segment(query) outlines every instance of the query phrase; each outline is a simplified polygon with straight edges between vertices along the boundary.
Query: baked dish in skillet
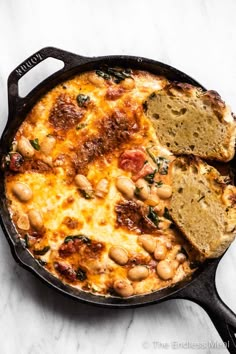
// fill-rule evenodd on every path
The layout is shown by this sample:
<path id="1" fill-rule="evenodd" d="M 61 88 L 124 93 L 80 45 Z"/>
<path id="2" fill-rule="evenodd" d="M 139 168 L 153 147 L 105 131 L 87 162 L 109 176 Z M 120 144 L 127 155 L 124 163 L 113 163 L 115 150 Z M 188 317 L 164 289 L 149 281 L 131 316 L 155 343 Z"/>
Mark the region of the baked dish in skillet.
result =
<path id="1" fill-rule="evenodd" d="M 228 108 L 214 92 L 203 93 L 190 85 L 170 83 L 164 78 L 142 71 L 105 67 L 100 70 L 83 73 L 57 86 L 40 99 L 20 126 L 12 143 L 12 149 L 4 159 L 5 185 L 11 217 L 22 243 L 43 267 L 63 282 L 81 290 L 92 292 L 98 295 L 127 297 L 132 295 L 149 293 L 174 284 L 189 276 L 206 257 L 216 257 L 223 253 L 235 236 L 235 207 L 236 193 L 228 175 L 222 176 L 212 167 L 198 157 L 227 161 L 234 156 L 235 122 Z M 221 132 L 220 143 L 204 146 L 198 141 L 202 134 L 202 124 L 192 130 L 193 134 L 187 139 L 179 137 L 178 132 L 185 130 L 185 138 L 189 130 L 187 122 L 191 119 L 195 122 L 194 109 L 204 122 L 217 117 L 208 142 L 215 141 L 215 132 Z M 189 107 L 195 107 L 190 113 L 192 118 L 188 118 Z M 202 112 L 199 107 L 199 100 L 202 104 Z M 201 220 L 205 225 L 200 227 Z"/>

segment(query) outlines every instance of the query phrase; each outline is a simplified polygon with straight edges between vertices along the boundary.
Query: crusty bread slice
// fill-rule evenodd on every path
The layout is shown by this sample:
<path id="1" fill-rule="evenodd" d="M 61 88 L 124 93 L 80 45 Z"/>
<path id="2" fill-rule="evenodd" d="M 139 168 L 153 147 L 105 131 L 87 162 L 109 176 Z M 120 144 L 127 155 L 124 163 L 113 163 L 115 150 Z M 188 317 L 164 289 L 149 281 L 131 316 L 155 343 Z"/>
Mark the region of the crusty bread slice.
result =
<path id="1" fill-rule="evenodd" d="M 226 183 L 226 178 L 221 176 L 216 169 L 208 165 L 199 158 L 192 156 L 176 158 L 171 164 L 170 169 L 173 191 L 171 199 L 169 212 L 174 221 L 179 228 L 196 249 L 207 258 L 214 258 L 220 256 L 227 248 L 236 236 L 236 187 Z"/>
<path id="2" fill-rule="evenodd" d="M 222 101 L 220 96 L 214 91 L 202 91 L 201 89 L 188 84 L 172 82 L 168 84 L 162 89 L 150 95 L 144 105 L 147 115 L 152 121 L 161 144 L 165 146 L 172 152 L 177 155 L 186 154 L 192 154 L 207 159 L 223 161 L 228 161 L 233 158 L 235 151 L 236 122 L 230 108 Z"/>

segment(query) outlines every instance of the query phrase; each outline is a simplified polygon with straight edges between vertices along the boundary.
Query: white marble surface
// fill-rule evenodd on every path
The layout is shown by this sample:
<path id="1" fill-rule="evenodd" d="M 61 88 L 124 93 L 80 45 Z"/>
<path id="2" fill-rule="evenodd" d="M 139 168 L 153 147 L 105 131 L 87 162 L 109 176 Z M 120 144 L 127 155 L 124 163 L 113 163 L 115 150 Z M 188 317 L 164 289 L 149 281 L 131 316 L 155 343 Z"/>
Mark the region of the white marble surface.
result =
<path id="1" fill-rule="evenodd" d="M 7 117 L 7 101 L 6 84 L 8 75 L 19 63 L 42 47 L 52 46 L 89 56 L 112 54 L 129 54 L 149 57 L 172 65 L 190 74 L 207 87 L 218 90 L 236 112 L 236 92 L 235 88 L 236 76 L 236 0 L 230 0 L 121 0 L 117 1 L 107 0 L 39 0 L 0 0 L 0 130 L 3 130 Z M 54 292 L 16 264 L 12 257 L 6 240 L 1 231 L 0 238 L 0 354 L 73 354 L 78 353 L 89 354 L 112 353 L 116 354 L 145 353 L 184 353 L 188 354 L 201 353 L 228 353 L 225 349 L 212 350 L 184 349 L 177 350 L 171 347 L 171 341 L 198 343 L 206 343 L 210 341 L 221 343 L 221 339 L 205 312 L 198 306 L 187 301 L 172 301 L 149 307 L 131 310 L 109 310 L 76 303 Z M 221 262 L 217 274 L 217 287 L 223 300 L 236 312 L 236 243 L 234 243 Z M 167 343 L 168 349 L 158 347 L 158 342 Z M 38 75 L 29 79 L 30 85 L 38 80 Z M 47 73 L 48 68 L 44 68 L 41 73 Z"/>

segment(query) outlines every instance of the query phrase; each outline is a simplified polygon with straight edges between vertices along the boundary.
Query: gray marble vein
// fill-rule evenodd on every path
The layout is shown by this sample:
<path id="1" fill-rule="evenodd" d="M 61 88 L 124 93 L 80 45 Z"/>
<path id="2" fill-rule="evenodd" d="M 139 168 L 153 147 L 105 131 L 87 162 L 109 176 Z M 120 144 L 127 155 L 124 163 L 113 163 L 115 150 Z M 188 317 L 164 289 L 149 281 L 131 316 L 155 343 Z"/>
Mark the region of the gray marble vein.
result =
<path id="1" fill-rule="evenodd" d="M 92 56 L 111 54 L 129 54 L 152 58 L 174 66 L 192 76 L 208 88 L 218 90 L 236 112 L 236 92 L 235 88 L 236 76 L 236 0 L 122 0 L 118 1 L 110 0 L 40 0 L 0 0 L 0 131 L 2 132 L 7 120 L 7 76 L 21 62 L 30 55 L 45 46 L 54 46 L 83 55 Z M 137 309 L 121 310 L 97 308 L 74 302 L 53 291 L 15 263 L 4 235 L 0 233 L 0 354 L 91 354 L 169 353 L 180 354 L 224 354 L 228 352 L 224 349 L 175 349 L 173 343 L 221 343 L 220 337 L 204 310 L 190 301 L 177 300 Z M 217 271 L 217 286 L 220 295 L 227 305 L 236 313 L 236 243 L 234 243 L 222 260 Z M 42 76 L 49 75 L 51 68 L 43 66 L 38 74 L 29 76 L 25 85 L 30 89 Z"/>

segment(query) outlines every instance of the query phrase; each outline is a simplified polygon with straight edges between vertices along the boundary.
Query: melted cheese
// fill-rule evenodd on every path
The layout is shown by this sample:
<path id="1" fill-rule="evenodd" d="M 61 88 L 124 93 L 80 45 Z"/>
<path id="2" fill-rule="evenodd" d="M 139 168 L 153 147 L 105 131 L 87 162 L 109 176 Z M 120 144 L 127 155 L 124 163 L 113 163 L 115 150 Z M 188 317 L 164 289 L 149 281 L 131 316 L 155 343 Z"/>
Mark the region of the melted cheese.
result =
<path id="1" fill-rule="evenodd" d="M 143 112 L 142 105 L 147 96 L 155 90 L 161 89 L 167 80 L 148 73 L 136 71 L 132 74 L 135 85 L 132 89 L 124 89 L 121 95 L 116 99 L 107 99 L 107 88 L 122 88 L 123 83 L 108 82 L 99 78 L 96 86 L 96 73 L 84 73 L 54 88 L 39 101 L 28 115 L 20 127 L 15 137 L 16 143 L 23 136 L 30 140 L 38 138 L 39 146 L 48 134 L 56 136 L 56 143 L 50 154 L 49 161 L 40 151 L 35 151 L 34 159 L 50 162 L 52 168 L 46 172 L 38 172 L 33 169 L 29 169 L 22 172 L 14 173 L 8 172 L 6 176 L 6 193 L 10 202 L 9 206 L 13 220 L 19 233 L 23 239 L 27 231 L 17 228 L 17 221 L 22 214 L 28 214 L 31 209 L 40 211 L 43 218 L 44 228 L 43 236 L 36 238 L 30 248 L 30 253 L 49 245 L 50 250 L 43 255 L 36 257 L 47 263 L 45 267 L 58 278 L 76 288 L 94 292 L 101 295 L 108 295 L 114 281 L 118 279 L 127 279 L 127 267 L 118 265 L 109 257 L 108 253 L 111 246 L 123 246 L 127 251 L 130 258 L 137 256 L 142 257 L 149 265 L 153 259 L 153 255 L 149 254 L 137 241 L 140 231 L 117 226 L 115 208 L 117 203 L 124 198 L 116 187 L 116 178 L 121 175 L 131 177 L 131 172 L 126 172 L 118 167 L 118 159 L 121 153 L 134 147 L 155 147 L 159 155 L 170 159 L 174 158 L 169 151 L 160 145 L 153 127 Z M 73 172 L 70 180 L 70 161 L 74 158 L 81 144 L 89 137 L 98 133 L 99 129 L 98 122 L 111 115 L 116 110 L 124 111 L 127 116 L 137 114 L 139 122 L 139 129 L 132 134 L 131 140 L 125 142 L 119 147 L 88 164 L 87 177 L 95 190 L 98 182 L 104 178 L 108 181 L 108 194 L 103 198 L 97 198 L 85 199 L 78 190 L 78 186 L 74 182 Z M 101 242 L 104 246 L 101 254 L 97 257 L 89 258 L 83 265 L 87 272 L 87 279 L 83 281 L 70 281 L 56 270 L 54 264 L 59 261 L 65 261 L 72 266 L 78 267 L 76 254 L 66 257 L 61 257 L 59 250 L 66 236 L 82 234 L 97 242 Z M 82 119 L 77 126 L 61 132 L 50 123 L 49 117 L 58 96 L 65 93 L 70 96 L 75 104 L 77 95 L 81 93 L 89 96 L 91 102 Z M 158 277 L 155 267 L 149 269 L 149 276 L 145 280 L 132 282 L 135 294 L 147 293 L 171 285 L 188 275 L 190 271 L 188 259 L 183 265 L 179 265 L 172 280 L 165 281 Z M 163 242 L 172 241 L 172 249 L 167 255 L 167 259 L 173 260 L 183 244 L 188 247 L 185 240 L 173 230 L 169 229 L 159 234 L 159 241 Z M 32 190 L 33 196 L 30 201 L 23 203 L 16 197 L 12 191 L 16 182 L 26 183 Z M 70 228 L 65 221 L 69 219 L 75 221 L 76 227 Z M 164 183 L 170 184 L 168 174 L 160 177 Z M 150 164 L 154 164 L 147 155 Z M 33 238 L 32 230 L 28 232 Z"/>

